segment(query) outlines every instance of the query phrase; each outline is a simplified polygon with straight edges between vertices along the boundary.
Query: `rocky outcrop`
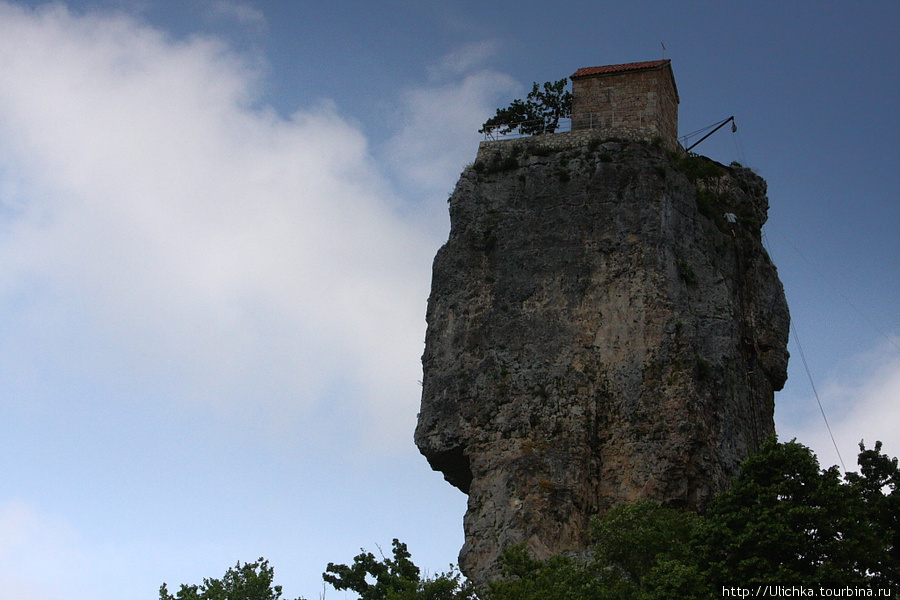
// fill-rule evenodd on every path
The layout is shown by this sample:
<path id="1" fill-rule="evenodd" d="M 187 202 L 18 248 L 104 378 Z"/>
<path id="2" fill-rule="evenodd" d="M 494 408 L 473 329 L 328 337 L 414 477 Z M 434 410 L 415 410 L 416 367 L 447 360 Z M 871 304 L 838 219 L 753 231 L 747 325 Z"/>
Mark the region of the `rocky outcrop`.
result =
<path id="1" fill-rule="evenodd" d="M 469 496 L 460 568 L 477 583 L 496 575 L 497 557 L 504 547 L 524 541 L 537 558 L 585 548 L 589 518 L 613 505 L 647 496 L 674 507 L 700 508 L 730 481 L 749 452 L 773 432 L 773 395 L 786 381 L 789 314 L 777 272 L 762 245 L 760 231 L 768 212 L 765 182 L 747 169 L 726 167 L 700 157 L 684 157 L 652 144 L 584 138 L 586 131 L 482 144 L 476 162 L 465 169 L 450 200 L 451 235 L 434 260 L 432 289 L 428 304 L 422 405 L 414 440 L 433 468 Z"/>

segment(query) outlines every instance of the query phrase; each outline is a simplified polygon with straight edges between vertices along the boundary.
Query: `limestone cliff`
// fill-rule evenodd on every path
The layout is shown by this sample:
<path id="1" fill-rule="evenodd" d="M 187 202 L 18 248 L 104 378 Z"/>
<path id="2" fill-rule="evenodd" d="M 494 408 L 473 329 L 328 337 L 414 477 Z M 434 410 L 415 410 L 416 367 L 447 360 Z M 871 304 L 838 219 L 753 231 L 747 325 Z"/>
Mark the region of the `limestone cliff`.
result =
<path id="1" fill-rule="evenodd" d="M 450 200 L 450 237 L 434 259 L 432 290 L 428 305 L 422 405 L 414 440 L 431 465 L 469 497 L 460 567 L 475 582 L 496 575 L 496 560 L 503 547 L 524 541 L 537 557 L 585 548 L 588 519 L 613 505 L 647 496 L 671 505 L 698 509 L 729 482 L 748 453 L 773 432 L 773 395 L 786 381 L 789 313 L 777 272 L 761 243 L 760 229 L 768 213 L 765 182 L 747 169 L 725 167 L 701 157 L 685 158 L 652 144 L 591 138 L 592 132 L 573 132 L 482 144 L 476 162 L 464 171 Z"/>

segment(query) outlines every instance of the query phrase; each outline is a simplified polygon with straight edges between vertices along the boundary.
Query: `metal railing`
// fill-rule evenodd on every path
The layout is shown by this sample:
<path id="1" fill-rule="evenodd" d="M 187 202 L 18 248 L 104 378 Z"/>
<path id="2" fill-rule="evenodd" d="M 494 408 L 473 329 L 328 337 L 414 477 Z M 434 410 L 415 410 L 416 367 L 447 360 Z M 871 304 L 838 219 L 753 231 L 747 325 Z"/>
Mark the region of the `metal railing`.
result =
<path id="1" fill-rule="evenodd" d="M 548 133 L 571 131 L 572 118 L 560 118 L 555 128 L 550 129 L 546 122 L 541 119 L 533 120 L 528 120 L 500 126 L 483 131 L 485 141 L 493 141 L 526 137 Z M 524 128 L 529 133 L 523 133 Z"/>

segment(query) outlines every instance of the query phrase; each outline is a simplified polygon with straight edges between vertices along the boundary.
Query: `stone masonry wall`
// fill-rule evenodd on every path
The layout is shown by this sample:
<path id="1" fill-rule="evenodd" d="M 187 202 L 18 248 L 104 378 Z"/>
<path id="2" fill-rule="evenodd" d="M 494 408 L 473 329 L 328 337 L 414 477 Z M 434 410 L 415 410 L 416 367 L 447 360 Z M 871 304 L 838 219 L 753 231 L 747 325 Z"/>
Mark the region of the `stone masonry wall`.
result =
<path id="1" fill-rule="evenodd" d="M 601 129 L 610 136 L 650 139 L 658 135 L 670 149 L 677 146 L 678 120 L 678 101 L 670 68 L 581 77 L 573 79 L 572 129 Z"/>
<path id="2" fill-rule="evenodd" d="M 525 152 L 532 152 L 535 147 L 556 152 L 586 146 L 594 140 L 605 141 L 611 138 L 619 138 L 630 141 L 647 141 L 648 139 L 629 130 L 613 131 L 603 128 L 584 129 L 525 137 L 486 141 L 480 142 L 475 162 L 487 163 L 495 160 L 513 156 L 517 156 Z M 684 154 L 683 148 L 678 143 L 674 149 L 680 155 Z"/>
<path id="3" fill-rule="evenodd" d="M 483 141 L 479 145 L 476 161 L 485 161 L 498 154 L 503 157 L 520 154 L 524 149 L 539 146 L 553 151 L 566 150 L 574 147 L 585 146 L 592 140 L 612 136 L 605 135 L 606 131 L 586 129 L 581 130 L 537 135 L 529 137 L 515 138 L 487 141 Z M 626 139 L 632 139 L 628 136 L 620 136 Z"/>

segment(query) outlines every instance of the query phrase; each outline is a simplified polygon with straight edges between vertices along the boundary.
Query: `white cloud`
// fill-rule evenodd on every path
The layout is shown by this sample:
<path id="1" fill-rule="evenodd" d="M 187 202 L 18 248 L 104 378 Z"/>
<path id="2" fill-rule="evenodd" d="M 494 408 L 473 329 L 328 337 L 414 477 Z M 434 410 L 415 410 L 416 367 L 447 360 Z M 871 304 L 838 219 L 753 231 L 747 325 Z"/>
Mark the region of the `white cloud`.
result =
<path id="1" fill-rule="evenodd" d="M 835 440 L 847 469 L 853 471 L 858 469 L 856 462 L 859 441 L 864 441 L 867 448 L 872 449 L 876 441 L 883 441 L 882 452 L 894 457 L 900 456 L 900 430 L 896 425 L 900 420 L 900 356 L 895 345 L 885 343 L 873 350 L 841 365 L 841 371 L 833 374 L 821 383 L 819 394 Z M 815 412 L 807 410 L 807 417 L 801 421 L 795 417 L 780 428 L 782 440 L 797 437 L 798 441 L 812 448 L 817 454 L 823 467 L 838 463 L 834 445 L 816 406 Z M 815 406 L 815 399 L 809 391 L 809 397 L 801 400 L 805 406 Z"/>
<path id="2" fill-rule="evenodd" d="M 462 52 L 463 56 L 450 55 L 433 72 L 443 75 L 432 80 L 429 85 L 407 90 L 402 97 L 404 122 L 398 133 L 386 146 L 389 160 L 403 183 L 425 197 L 442 196 L 445 200 L 464 165 L 473 160 L 482 135 L 477 133 L 483 122 L 494 113 L 495 109 L 521 90 L 521 86 L 509 76 L 490 69 L 482 68 L 463 75 L 459 71 L 476 64 L 474 54 L 481 60 L 480 47 Z"/>
<path id="3" fill-rule="evenodd" d="M 260 33 L 265 30 L 267 24 L 265 15 L 253 6 L 233 0 L 215 0 L 209 3 L 208 9 L 211 16 L 215 18 L 232 20 L 237 23 Z"/>
<path id="4" fill-rule="evenodd" d="M 462 76 L 484 68 L 485 62 L 499 51 L 499 44 L 495 41 L 485 40 L 466 45 L 453 52 L 448 53 L 434 65 L 427 69 L 430 78 L 438 81 L 449 77 Z"/>
<path id="5" fill-rule="evenodd" d="M 844 408 L 844 413 L 834 428 L 835 437 L 843 454 L 848 447 L 852 449 L 854 458 L 858 450 L 857 444 L 863 440 L 870 449 L 878 439 L 884 443 L 884 451 L 894 456 L 900 455 L 900 432 L 896 426 L 900 421 L 900 354 L 885 345 L 876 352 L 871 353 L 863 358 L 864 363 L 858 367 L 859 375 L 849 382 L 831 382 L 826 389 L 826 402 L 831 406 Z"/>
<path id="6" fill-rule="evenodd" d="M 342 400 L 389 429 L 378 434 L 407 444 L 417 401 L 429 266 L 435 244 L 396 215 L 396 202 L 370 157 L 365 138 L 327 105 L 299 111 L 287 120 L 256 104 L 254 69 L 215 39 L 196 38 L 179 43 L 125 16 L 74 16 L 58 5 L 33 12 L 0 2 L 0 285 L 0 308 L 13 325 L 0 332 L 0 346 L 20 359 L 2 375 L 17 378 L 16 368 L 35 370 L 36 379 L 63 371 L 103 383 L 107 390 L 140 389 L 147 395 L 175 392 L 175 400 L 243 414 L 261 411 L 276 422 L 321 402 L 338 389 Z"/>
<path id="7" fill-rule="evenodd" d="M 267 72 L 255 57 L 233 52 L 220 38 L 195 36 L 180 41 L 125 15 L 73 14 L 58 4 L 31 11 L 0 0 L 0 355 L 0 389 L 4 389 L 4 425 L 17 441 L 58 428 L 65 442 L 47 448 L 16 445 L 10 455 L 30 461 L 16 481 L 20 489 L 40 495 L 51 467 L 65 472 L 63 489 L 88 489 L 83 498 L 46 498 L 46 505 L 64 517 L 54 520 L 23 504 L 0 504 L 0 559 L 16 556 L 0 569 L 0 597 L 53 600 L 69 590 L 132 584 L 143 576 L 145 590 L 163 580 L 196 581 L 196 572 L 183 575 L 171 565 L 194 564 L 182 547 L 219 546 L 219 534 L 193 542 L 149 540 L 123 524 L 123 515 L 82 515 L 79 509 L 147 501 L 133 511 L 149 521 L 167 509 L 140 491 L 160 484 L 161 498 L 185 487 L 202 494 L 196 475 L 207 470 L 255 469 L 254 460 L 282 465 L 297 463 L 294 475 L 335 452 L 304 447 L 324 440 L 370 451 L 411 450 L 432 257 L 444 234 L 420 220 L 421 195 L 413 207 L 396 194 L 358 128 L 329 103 L 302 108 L 286 119 L 264 105 L 257 93 Z M 435 136 L 453 132 L 455 137 L 420 140 L 405 128 L 391 146 L 409 159 L 395 165 L 406 180 L 441 190 L 432 210 L 446 223 L 446 196 L 462 165 L 473 159 L 481 116 L 469 111 L 493 112 L 496 96 L 516 85 L 507 77 L 484 70 L 467 75 L 450 68 L 445 76 L 408 92 L 401 107 Z M 297 453 L 270 447 L 269 432 L 278 433 Z M 174 529 L 195 516 L 188 510 L 171 516 Z M 320 470 L 346 477 L 333 462 Z M 300 519 L 321 520 L 298 507 Z M 298 487 L 329 485 L 318 478 Z M 460 56 L 455 64 L 476 64 Z"/>

